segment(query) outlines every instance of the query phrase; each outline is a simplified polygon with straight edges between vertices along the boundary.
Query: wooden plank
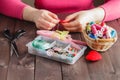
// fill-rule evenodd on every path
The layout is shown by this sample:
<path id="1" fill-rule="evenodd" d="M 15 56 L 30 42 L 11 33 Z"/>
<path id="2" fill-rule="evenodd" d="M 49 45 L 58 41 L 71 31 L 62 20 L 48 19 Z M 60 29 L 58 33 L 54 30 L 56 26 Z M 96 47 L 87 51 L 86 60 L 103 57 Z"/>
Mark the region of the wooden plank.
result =
<path id="1" fill-rule="evenodd" d="M 114 69 L 112 65 L 111 60 L 109 56 L 109 50 L 108 52 L 102 53 L 102 60 L 101 60 L 97 62 L 87 62 L 88 66 L 89 73 L 91 80 L 115 80 L 114 73 Z"/>
<path id="2" fill-rule="evenodd" d="M 87 63 L 86 65 L 84 57 L 81 57 L 75 64 L 71 65 L 62 64 L 62 70 L 63 74 L 62 72 L 63 76 L 63 80 L 90 80 L 89 73 L 88 74 Z"/>
<path id="3" fill-rule="evenodd" d="M 16 31 L 20 29 L 23 29 L 27 32 L 24 34 L 25 35 L 21 37 L 16 41 L 20 55 L 20 56 L 18 59 L 15 55 L 11 58 L 10 63 L 8 70 L 8 75 L 7 80 L 34 80 L 34 56 L 29 55 L 28 52 L 26 45 L 26 44 L 34 38 L 35 34 L 35 30 L 34 26 L 33 28 L 34 24 L 28 22 L 22 21 L 17 21 L 15 28 L 15 32 Z"/>
<path id="4" fill-rule="evenodd" d="M 6 80 L 7 76 L 7 70 L 9 62 L 9 50 L 10 52 L 8 40 L 3 36 L 3 31 L 5 28 L 9 28 L 12 32 L 14 25 L 14 20 L 5 16 L 1 15 L 0 16 L 0 80 Z"/>
<path id="5" fill-rule="evenodd" d="M 62 68 L 63 80 L 90 80 L 89 73 L 88 71 L 86 62 L 84 56 L 82 56 L 76 63 L 72 65 L 62 64 Z M 81 34 L 79 33 L 72 33 L 72 38 L 74 39 L 81 40 Z"/>
<path id="6" fill-rule="evenodd" d="M 120 18 L 117 20 L 120 25 Z"/>
<path id="7" fill-rule="evenodd" d="M 62 75 L 61 70 L 61 64 L 58 62 L 48 59 L 40 57 L 37 56 L 36 58 L 36 62 L 35 75 L 35 80 L 62 80 L 62 76 L 61 73 Z M 63 15 L 63 17 L 61 14 L 57 14 L 60 16 L 60 19 L 65 19 L 63 18 L 67 15 Z"/>
<path id="8" fill-rule="evenodd" d="M 112 48 L 109 53 L 110 55 L 111 60 L 114 70 L 114 72 L 112 73 L 115 77 L 114 80 L 119 80 L 120 78 L 120 57 L 119 59 L 120 53 L 119 55 L 120 49 L 119 50 L 120 44 L 120 40 L 119 38 L 119 42 L 118 40 L 114 46 L 112 46 Z M 120 35 L 118 36 L 120 37 Z M 112 80 L 113 80 L 113 79 L 112 78 Z"/>
<path id="9" fill-rule="evenodd" d="M 22 0 L 22 1 L 31 6 L 34 7 L 34 0 Z"/>
<path id="10" fill-rule="evenodd" d="M 118 24 L 117 27 L 120 28 L 120 18 L 118 19 L 117 20 Z M 118 30 L 117 33 L 120 34 L 120 30 Z"/>
<path id="11" fill-rule="evenodd" d="M 18 64 L 18 57 L 17 59 L 15 55 L 13 56 L 12 57 L 10 61 L 10 64 L 8 69 L 8 73 L 7 80 L 34 80 L 34 67 L 30 65 L 33 65 L 31 64 L 33 63 L 29 64 L 29 68 L 27 63 L 27 65 L 26 67 L 24 63 L 24 65 Z"/>
<path id="12" fill-rule="evenodd" d="M 119 35 L 120 31 L 120 25 L 119 25 L 117 20 L 113 20 L 113 21 L 106 22 L 108 26 L 110 26 L 114 28 L 117 32 Z"/>
<path id="13" fill-rule="evenodd" d="M 115 80 L 119 80 L 120 78 L 120 57 L 119 59 L 120 53 L 119 55 L 120 49 L 119 50 L 120 46 L 120 37 L 119 39 L 120 35 L 120 30 L 118 30 L 118 39 L 116 43 L 112 46 L 112 50 L 111 48 L 109 55 L 110 54 L 111 61 L 115 71 L 114 74 L 116 78 L 113 80 L 117 79 Z M 113 25 L 119 28 L 120 26 L 120 19 L 118 19 L 118 23 L 115 24 L 117 25 Z"/>
<path id="14" fill-rule="evenodd" d="M 119 66 L 117 65 L 119 64 L 114 64 L 114 62 L 116 63 L 116 61 L 114 60 L 115 58 L 112 59 L 111 56 L 112 54 L 113 58 L 115 56 L 113 51 L 117 51 L 120 49 L 116 48 L 118 49 L 113 48 L 118 45 L 116 43 L 115 45 L 110 48 L 110 49 L 105 52 L 101 53 L 102 55 L 102 57 L 103 59 L 97 62 L 94 62 L 90 63 L 92 62 L 87 62 L 88 66 L 88 68 L 91 80 L 120 80 L 116 78 L 118 77 L 115 77 L 119 75 L 116 75 L 116 71 L 114 66 Z M 118 32 L 119 30 L 118 25 L 116 21 L 114 21 L 106 23 L 110 26 L 114 27 Z"/>
<path id="15" fill-rule="evenodd" d="M 60 63 L 52 60 L 40 57 L 36 57 L 36 62 L 35 75 L 35 80 L 62 80 L 62 76 L 61 73 L 62 75 L 61 71 L 61 67 Z"/>
<path id="16" fill-rule="evenodd" d="M 104 2 L 104 0 L 93 0 L 94 2 L 94 4 L 96 7 L 103 4 Z"/>

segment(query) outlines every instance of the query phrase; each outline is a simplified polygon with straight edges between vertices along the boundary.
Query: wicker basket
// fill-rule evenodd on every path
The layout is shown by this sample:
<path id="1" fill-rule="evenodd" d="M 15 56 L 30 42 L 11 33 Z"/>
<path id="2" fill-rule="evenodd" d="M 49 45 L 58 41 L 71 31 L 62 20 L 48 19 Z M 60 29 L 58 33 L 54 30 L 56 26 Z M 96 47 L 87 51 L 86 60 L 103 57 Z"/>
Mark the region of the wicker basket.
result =
<path id="1" fill-rule="evenodd" d="M 88 46 L 92 49 L 98 51 L 105 51 L 109 49 L 117 40 L 117 33 L 115 37 L 116 38 L 106 39 L 100 39 L 94 40 L 96 39 L 91 38 L 87 35 L 85 30 L 84 29 L 83 33 L 85 40 Z"/>

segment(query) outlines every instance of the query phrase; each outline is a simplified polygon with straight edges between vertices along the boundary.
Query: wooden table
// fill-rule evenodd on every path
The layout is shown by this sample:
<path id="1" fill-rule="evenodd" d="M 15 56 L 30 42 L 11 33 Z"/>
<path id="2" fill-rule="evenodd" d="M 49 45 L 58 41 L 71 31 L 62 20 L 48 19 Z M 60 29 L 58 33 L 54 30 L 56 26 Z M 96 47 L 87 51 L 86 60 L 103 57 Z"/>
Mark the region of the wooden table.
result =
<path id="1" fill-rule="evenodd" d="M 38 56 L 30 55 L 28 54 L 27 47 L 25 46 L 29 41 L 33 40 L 36 36 L 36 31 L 35 24 L 30 22 L 23 21 L 16 19 L 11 18 L 1 15 L 0 16 L 0 80 L 120 80 L 120 40 L 118 37 L 118 40 L 109 50 L 103 53 L 102 54 L 102 60 L 95 62 L 89 62 L 85 60 L 85 55 L 80 58 L 74 65 L 69 65 L 55 61 L 44 58 Z M 11 30 L 11 32 L 14 32 L 19 29 L 24 29 L 26 32 L 26 34 L 17 40 L 17 45 L 20 53 L 20 57 L 18 59 L 15 55 L 11 57 L 10 56 L 10 49 L 8 41 L 3 35 L 3 31 L 6 27 L 7 28 Z M 117 30 L 119 38 L 120 36 L 120 21 L 119 19 L 106 23 L 109 25 L 113 27 Z M 72 33 L 72 37 L 75 39 L 77 39 L 84 40 L 84 39 L 81 33 Z M 86 55 L 90 49 L 88 48 L 85 52 Z"/>

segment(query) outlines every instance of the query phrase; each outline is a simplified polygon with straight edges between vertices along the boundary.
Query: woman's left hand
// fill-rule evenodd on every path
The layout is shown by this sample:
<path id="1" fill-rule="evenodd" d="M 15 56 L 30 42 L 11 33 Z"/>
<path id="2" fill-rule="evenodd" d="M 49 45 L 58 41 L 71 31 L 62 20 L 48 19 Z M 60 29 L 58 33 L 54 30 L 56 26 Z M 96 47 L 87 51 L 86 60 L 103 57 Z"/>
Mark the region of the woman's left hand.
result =
<path id="1" fill-rule="evenodd" d="M 104 13 L 103 9 L 99 8 L 101 9 L 97 8 L 95 9 L 83 11 L 80 11 L 67 16 L 64 21 L 66 22 L 64 23 L 62 23 L 62 24 L 66 30 L 73 32 L 80 32 L 85 29 L 86 24 L 92 21 L 102 21 L 104 17 Z"/>

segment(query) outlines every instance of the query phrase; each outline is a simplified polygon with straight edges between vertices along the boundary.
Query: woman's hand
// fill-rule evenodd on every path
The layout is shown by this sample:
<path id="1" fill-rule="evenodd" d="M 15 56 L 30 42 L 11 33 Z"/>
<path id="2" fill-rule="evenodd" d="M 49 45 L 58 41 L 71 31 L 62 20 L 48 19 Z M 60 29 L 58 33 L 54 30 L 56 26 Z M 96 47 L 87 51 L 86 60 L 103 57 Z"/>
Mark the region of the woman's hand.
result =
<path id="1" fill-rule="evenodd" d="M 46 10 L 38 10 L 38 12 L 37 10 L 35 14 L 34 12 L 35 15 L 33 19 L 33 20 L 35 23 L 38 29 L 42 29 L 40 28 L 49 30 L 56 26 L 57 23 L 58 25 L 59 20 L 56 14 L 53 13 Z"/>
<path id="2" fill-rule="evenodd" d="M 62 23 L 62 24 L 66 30 L 73 32 L 80 32 L 85 29 L 86 24 L 92 21 L 102 21 L 104 17 L 104 10 L 101 8 L 95 8 L 95 9 L 83 11 L 80 11 L 72 14 L 66 17 L 64 21 L 66 22 L 64 23 Z"/>
<path id="3" fill-rule="evenodd" d="M 57 23 L 58 25 L 59 20 L 56 14 L 55 14 L 51 12 L 46 10 L 41 10 L 43 9 L 39 10 L 34 8 L 29 7 L 26 7 L 25 11 L 24 9 L 24 13 L 23 18 L 26 20 L 31 21 L 35 23 L 37 28 L 40 29 L 44 29 L 49 30 L 56 26 Z"/>

